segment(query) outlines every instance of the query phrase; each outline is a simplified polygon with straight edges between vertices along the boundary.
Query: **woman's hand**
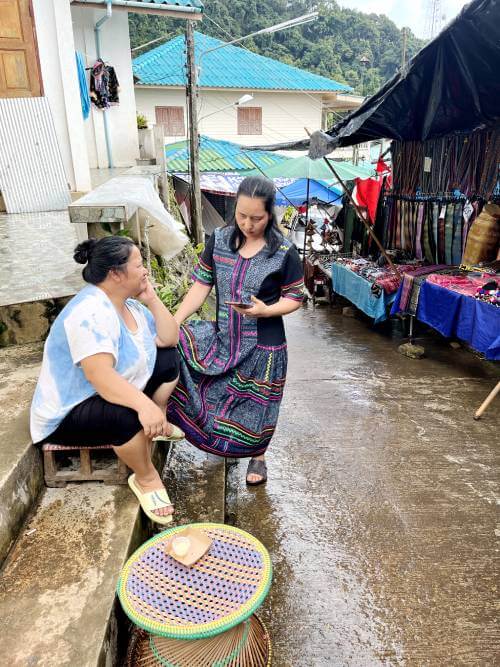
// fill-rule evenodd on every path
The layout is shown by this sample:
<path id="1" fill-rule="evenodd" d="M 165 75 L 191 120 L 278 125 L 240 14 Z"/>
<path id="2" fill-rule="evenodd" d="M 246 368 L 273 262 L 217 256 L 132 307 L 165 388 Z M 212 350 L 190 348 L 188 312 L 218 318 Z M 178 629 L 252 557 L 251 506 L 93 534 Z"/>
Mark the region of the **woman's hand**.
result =
<path id="1" fill-rule="evenodd" d="M 254 296 L 251 297 L 253 304 L 250 308 L 242 308 L 233 305 L 232 308 L 240 314 L 240 315 L 250 317 L 267 317 L 269 307 L 262 301 L 258 299 Z"/>
<path id="2" fill-rule="evenodd" d="M 138 412 L 138 418 L 144 430 L 146 437 L 150 439 L 160 435 L 167 435 L 167 424 L 166 415 L 152 400 L 148 399 L 140 409 Z"/>
<path id="3" fill-rule="evenodd" d="M 137 299 L 139 299 L 145 306 L 150 306 L 152 302 L 159 298 L 158 297 L 149 278 L 148 277 L 147 286 L 143 291 L 137 295 Z"/>

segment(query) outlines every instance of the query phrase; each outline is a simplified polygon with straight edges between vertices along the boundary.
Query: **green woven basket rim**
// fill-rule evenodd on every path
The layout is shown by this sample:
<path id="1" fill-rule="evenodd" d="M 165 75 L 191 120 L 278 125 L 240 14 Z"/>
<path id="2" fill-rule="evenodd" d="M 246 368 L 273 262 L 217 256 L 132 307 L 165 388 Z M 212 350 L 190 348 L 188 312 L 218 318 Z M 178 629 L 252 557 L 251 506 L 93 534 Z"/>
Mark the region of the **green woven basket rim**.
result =
<path id="1" fill-rule="evenodd" d="M 122 569 L 117 584 L 116 591 L 124 612 L 135 625 L 153 634 L 170 638 L 190 640 L 206 638 L 220 634 L 228 630 L 247 619 L 261 606 L 269 591 L 272 580 L 272 565 L 269 553 L 259 540 L 248 532 L 230 525 L 210 522 L 186 524 L 170 528 L 152 537 L 142 544 L 129 558 Z M 255 599 L 252 604 L 236 616 L 225 622 L 219 622 L 216 627 L 195 632 L 191 629 L 181 628 L 177 629 L 172 626 L 167 630 L 161 624 L 147 621 L 147 619 L 137 618 L 135 614 L 128 612 L 126 599 L 125 582 L 123 575 L 142 552 L 152 545 L 167 537 L 183 530 L 188 527 L 211 529 L 221 528 L 243 535 L 258 546 L 264 561 L 264 571 L 268 573 L 261 592 Z"/>

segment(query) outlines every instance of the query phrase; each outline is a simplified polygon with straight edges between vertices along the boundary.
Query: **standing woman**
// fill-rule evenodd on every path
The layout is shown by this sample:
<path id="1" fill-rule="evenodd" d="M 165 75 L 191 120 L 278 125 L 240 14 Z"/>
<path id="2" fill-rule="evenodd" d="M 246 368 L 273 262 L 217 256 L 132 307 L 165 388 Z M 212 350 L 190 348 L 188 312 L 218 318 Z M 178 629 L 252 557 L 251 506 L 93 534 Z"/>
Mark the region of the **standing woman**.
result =
<path id="1" fill-rule="evenodd" d="M 98 240 L 90 239 L 76 246 L 74 260 L 85 265 L 82 276 L 88 284 L 64 308 L 53 323 L 45 345 L 41 371 L 31 407 L 31 434 L 35 445 L 45 444 L 99 446 L 112 444 L 116 455 L 133 470 L 129 484 L 147 516 L 157 523 L 166 524 L 172 521 L 173 507 L 160 477 L 151 460 L 151 442 L 153 438 L 182 439 L 185 434 L 166 421 L 166 405 L 178 379 L 179 358 L 176 346 L 178 342 L 178 325 L 153 290 L 139 250 L 130 239 L 112 236 Z"/>
<path id="2" fill-rule="evenodd" d="M 275 188 L 270 180 L 259 177 L 250 177 L 243 180 L 237 192 L 234 223 L 216 230 L 208 242 L 193 275 L 195 281 L 174 317 L 180 325 L 201 307 L 215 285 L 217 311 L 215 322 L 195 321 L 182 325 L 180 331 L 181 368 L 179 381 L 169 404 L 169 415 L 174 422 L 182 426 L 188 440 L 201 449 L 226 457 L 251 457 L 247 472 L 247 484 L 256 485 L 267 481 L 267 472 L 264 455 L 275 429 L 285 382 L 287 363 L 287 348 L 282 317 L 298 309 L 302 303 L 303 271 L 297 250 L 279 231 L 274 210 Z"/>

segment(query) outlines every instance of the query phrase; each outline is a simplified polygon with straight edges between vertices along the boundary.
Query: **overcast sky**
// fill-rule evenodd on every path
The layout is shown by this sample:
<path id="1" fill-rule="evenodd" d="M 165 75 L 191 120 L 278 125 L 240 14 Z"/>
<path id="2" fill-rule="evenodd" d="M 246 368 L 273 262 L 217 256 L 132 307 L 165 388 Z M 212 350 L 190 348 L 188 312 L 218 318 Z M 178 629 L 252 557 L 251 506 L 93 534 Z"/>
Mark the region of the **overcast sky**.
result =
<path id="1" fill-rule="evenodd" d="M 338 0 L 339 4 L 346 7 L 350 7 L 364 12 L 371 13 L 386 14 L 395 22 L 398 27 L 409 26 L 416 35 L 420 37 L 425 37 L 425 22 L 426 8 L 428 4 L 427 0 Z M 466 0 L 441 0 L 441 5 L 447 22 L 454 18 L 463 6 L 467 4 Z"/>

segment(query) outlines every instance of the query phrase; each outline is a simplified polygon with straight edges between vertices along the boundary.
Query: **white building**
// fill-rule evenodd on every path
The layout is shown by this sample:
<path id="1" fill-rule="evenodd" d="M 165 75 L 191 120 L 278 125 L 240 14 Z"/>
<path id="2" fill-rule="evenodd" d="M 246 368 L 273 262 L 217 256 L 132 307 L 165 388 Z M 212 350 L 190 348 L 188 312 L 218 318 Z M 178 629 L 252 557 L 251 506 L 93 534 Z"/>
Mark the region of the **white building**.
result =
<path id="1" fill-rule="evenodd" d="M 301 139 L 306 136 L 305 127 L 312 131 L 325 126 L 327 111 L 350 110 L 359 106 L 363 98 L 350 95 L 350 87 L 328 79 L 232 45 L 226 46 L 224 42 L 195 32 L 195 58 L 199 75 L 198 117 L 200 134 L 245 145 L 270 144 Z M 136 101 L 138 112 L 144 115 L 150 124 L 163 124 L 166 143 L 171 143 L 187 137 L 185 62 L 185 45 L 183 36 L 179 36 L 134 59 L 133 66 L 136 83 Z M 243 95 L 252 95 L 252 99 L 239 107 L 237 103 Z"/>
<path id="2" fill-rule="evenodd" d="M 114 167 L 134 166 L 139 153 L 128 22 L 128 11 L 150 13 L 194 19 L 202 18 L 201 3 L 197 0 L 154 1 L 148 0 L 0 0 L 0 98 L 33 97 L 45 96 L 49 101 L 66 176 L 72 190 L 81 191 L 91 190 L 90 168 L 109 168 L 108 153 Z M 80 51 L 83 55 L 86 66 L 90 68 L 98 57 L 98 40 L 102 59 L 114 67 L 119 81 L 119 104 L 106 111 L 108 123 L 108 143 L 105 137 L 103 112 L 93 106 L 88 119 L 83 119 L 75 52 Z"/>

